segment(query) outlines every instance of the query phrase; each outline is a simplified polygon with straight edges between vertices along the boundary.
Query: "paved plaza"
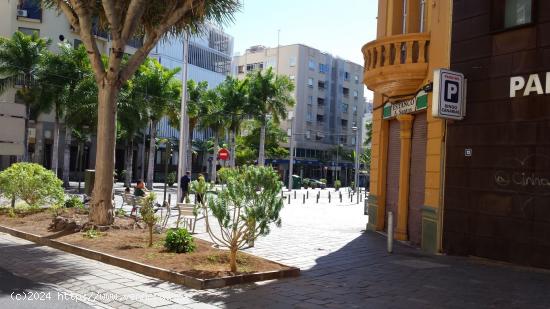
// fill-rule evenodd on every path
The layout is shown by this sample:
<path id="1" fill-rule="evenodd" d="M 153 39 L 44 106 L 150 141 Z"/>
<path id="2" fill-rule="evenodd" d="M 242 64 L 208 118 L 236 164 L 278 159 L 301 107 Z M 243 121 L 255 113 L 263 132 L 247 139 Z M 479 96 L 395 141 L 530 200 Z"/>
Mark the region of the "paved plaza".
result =
<path id="1" fill-rule="evenodd" d="M 316 194 L 310 189 L 310 198 L 303 205 L 302 190 L 282 211 L 282 228 L 274 227 L 269 235 L 257 241 L 254 248 L 246 249 L 247 252 L 303 269 L 300 277 L 202 291 L 190 289 L 50 248 L 41 246 L 4 234 L 0 234 L 0 282 L 0 308 L 30 308 L 28 302 L 11 300 L 10 293 L 14 291 L 50 291 L 53 300 L 33 301 L 32 308 L 72 308 L 77 301 L 80 307 L 121 308 L 377 308 L 550 308 L 550 272 L 512 266 L 471 258 L 425 255 L 419 250 L 397 242 L 393 254 L 386 253 L 386 238 L 381 234 L 364 231 L 367 219 L 363 214 L 363 205 L 345 199 L 330 204 L 322 199 L 318 205 L 311 195 Z M 201 219 L 197 227 L 197 237 L 208 239 Z M 329 190 L 321 190 L 325 196 Z"/>

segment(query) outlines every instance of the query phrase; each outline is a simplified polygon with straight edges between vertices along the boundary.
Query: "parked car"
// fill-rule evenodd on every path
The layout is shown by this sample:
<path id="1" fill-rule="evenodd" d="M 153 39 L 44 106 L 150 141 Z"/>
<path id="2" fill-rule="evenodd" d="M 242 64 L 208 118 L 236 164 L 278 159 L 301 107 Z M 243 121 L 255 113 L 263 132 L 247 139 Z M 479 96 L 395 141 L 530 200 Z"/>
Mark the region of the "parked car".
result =
<path id="1" fill-rule="evenodd" d="M 322 182 L 319 180 L 311 179 L 309 184 L 314 183 L 316 188 L 318 188 L 325 189 L 326 187 L 326 183 Z"/>

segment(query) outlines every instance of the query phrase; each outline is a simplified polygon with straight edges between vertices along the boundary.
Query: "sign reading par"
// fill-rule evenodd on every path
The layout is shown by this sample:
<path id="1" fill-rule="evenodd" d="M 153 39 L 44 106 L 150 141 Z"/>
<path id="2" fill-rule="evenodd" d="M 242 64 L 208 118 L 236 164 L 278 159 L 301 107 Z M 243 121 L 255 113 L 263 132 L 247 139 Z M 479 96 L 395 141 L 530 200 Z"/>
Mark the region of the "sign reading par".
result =
<path id="1" fill-rule="evenodd" d="M 465 107 L 466 85 L 463 74 L 443 69 L 438 69 L 434 71 L 433 105 L 432 108 L 432 114 L 434 117 L 460 120 L 465 116 Z"/>
<path id="2" fill-rule="evenodd" d="M 543 90 L 541 79 L 538 74 L 533 74 L 529 75 L 527 82 L 526 82 L 524 77 L 520 76 L 515 76 L 510 78 L 510 98 L 516 97 L 518 91 L 523 90 L 523 96 L 528 96 L 532 94 L 530 93 L 535 93 L 539 95 L 546 94 L 550 94 L 550 72 L 546 73 L 545 89 Z"/>

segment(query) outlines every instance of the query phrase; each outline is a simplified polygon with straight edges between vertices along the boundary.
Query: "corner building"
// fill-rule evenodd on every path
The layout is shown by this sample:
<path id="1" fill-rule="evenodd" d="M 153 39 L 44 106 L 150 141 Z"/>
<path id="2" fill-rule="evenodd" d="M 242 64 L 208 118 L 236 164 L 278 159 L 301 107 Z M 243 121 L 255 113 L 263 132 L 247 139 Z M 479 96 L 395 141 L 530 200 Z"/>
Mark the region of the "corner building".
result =
<path id="1" fill-rule="evenodd" d="M 368 229 L 387 231 L 388 211 L 394 214 L 394 235 L 396 239 L 410 242 L 431 252 L 441 250 L 442 183 L 443 177 L 442 169 L 445 129 L 445 121 L 431 117 L 432 94 L 428 88 L 432 80 L 433 69 L 449 68 L 450 26 L 451 1 L 427 1 L 379 0 L 377 39 L 364 45 L 362 49 L 365 61 L 364 84 L 375 93 L 374 98 L 370 196 L 368 202 Z"/>

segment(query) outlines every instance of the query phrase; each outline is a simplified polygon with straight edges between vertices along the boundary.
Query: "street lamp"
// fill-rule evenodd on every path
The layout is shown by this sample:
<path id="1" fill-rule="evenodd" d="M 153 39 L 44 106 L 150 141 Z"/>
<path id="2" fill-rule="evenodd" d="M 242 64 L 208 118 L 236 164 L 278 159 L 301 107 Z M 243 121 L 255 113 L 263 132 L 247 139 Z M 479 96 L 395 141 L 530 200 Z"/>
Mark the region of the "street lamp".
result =
<path id="1" fill-rule="evenodd" d="M 187 98 L 187 73 L 188 67 L 189 45 L 189 34 L 185 32 L 185 36 L 183 48 L 183 60 L 182 87 L 182 91 L 180 115 L 180 123 L 178 161 L 178 171 L 177 180 L 178 186 L 177 193 L 177 202 L 182 201 L 181 178 L 186 173 L 187 158 L 189 130 L 189 123 L 186 118 L 187 116 L 187 106 L 186 102 Z"/>
<path id="2" fill-rule="evenodd" d="M 289 172 L 288 187 L 289 193 L 292 189 L 292 184 L 293 178 L 292 180 L 293 170 L 294 153 L 293 138 L 294 134 L 293 130 L 294 118 L 294 114 L 291 110 L 288 114 L 288 118 L 290 122 L 289 143 L 290 156 L 289 165 Z"/>
<path id="3" fill-rule="evenodd" d="M 359 141 L 359 130 L 356 126 L 352 127 L 352 131 L 355 132 L 355 143 L 356 147 L 355 156 L 355 173 L 354 180 L 355 188 L 353 189 L 357 190 L 359 183 L 358 185 L 359 175 L 359 146 L 360 148 Z"/>

